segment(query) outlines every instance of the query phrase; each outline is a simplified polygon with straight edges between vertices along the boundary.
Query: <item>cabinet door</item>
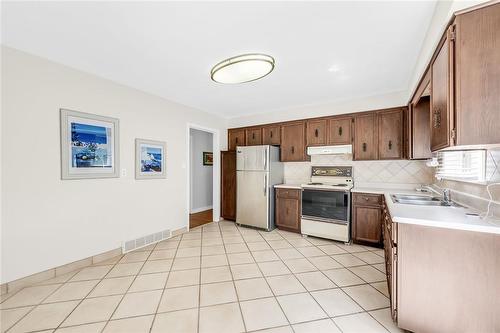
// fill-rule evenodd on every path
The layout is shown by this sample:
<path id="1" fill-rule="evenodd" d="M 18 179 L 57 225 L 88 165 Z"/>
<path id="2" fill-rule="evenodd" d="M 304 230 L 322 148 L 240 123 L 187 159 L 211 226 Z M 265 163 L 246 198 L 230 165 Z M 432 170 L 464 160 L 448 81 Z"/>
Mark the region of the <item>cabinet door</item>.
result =
<path id="1" fill-rule="evenodd" d="M 224 219 L 229 220 L 236 220 L 236 151 L 222 151 L 221 154 L 221 215 Z"/>
<path id="2" fill-rule="evenodd" d="M 282 126 L 281 137 L 281 161 L 285 162 L 292 161 L 306 161 L 305 150 L 305 127 L 303 122 L 297 123 L 285 124 Z"/>
<path id="3" fill-rule="evenodd" d="M 431 65 L 431 150 L 434 151 L 448 147 L 452 144 L 451 140 L 451 134 L 452 114 L 453 107 L 451 104 L 453 100 L 451 97 L 453 93 L 452 90 L 452 73 L 450 70 L 450 60 L 452 55 L 450 52 L 450 29 L 447 35 L 441 44 L 438 52 Z"/>
<path id="4" fill-rule="evenodd" d="M 351 144 L 351 132 L 352 118 L 333 118 L 328 120 L 328 144 L 333 145 L 340 145 Z"/>
<path id="5" fill-rule="evenodd" d="M 396 109 L 392 110 L 384 111 L 378 113 L 378 159 L 401 159 L 403 156 L 403 109 Z"/>
<path id="6" fill-rule="evenodd" d="M 247 146 L 258 145 L 262 145 L 262 128 L 250 128 L 252 129 L 248 129 L 245 131 L 246 139 L 246 144 Z"/>
<path id="7" fill-rule="evenodd" d="M 294 232 L 300 232 L 300 214 L 301 216 L 300 207 L 300 201 L 296 199 L 285 198 L 278 196 L 276 198 L 276 218 L 275 223 L 278 228 L 281 229 Z"/>
<path id="8" fill-rule="evenodd" d="M 321 120 L 310 120 L 306 122 L 307 134 L 307 146 L 325 145 L 327 141 L 327 122 L 326 118 Z"/>
<path id="9" fill-rule="evenodd" d="M 243 129 L 232 129 L 228 130 L 228 149 L 232 151 L 236 150 L 236 146 L 244 146 L 245 144 L 245 130 Z"/>
<path id="10" fill-rule="evenodd" d="M 276 125 L 277 126 L 267 126 L 263 128 L 263 144 L 266 145 L 280 145 L 281 141 L 280 134 L 280 126 Z"/>
<path id="11" fill-rule="evenodd" d="M 375 113 L 370 113 L 364 115 L 356 116 L 354 119 L 354 160 L 375 160 L 378 158 L 377 131 L 376 132 L 377 124 L 377 119 Z"/>
<path id="12" fill-rule="evenodd" d="M 432 157 L 430 145 L 430 96 L 420 98 L 417 103 L 411 105 L 411 122 L 412 126 L 411 130 L 411 150 L 410 159 L 427 159 Z"/>
<path id="13" fill-rule="evenodd" d="M 381 211 L 380 207 L 354 206 L 353 209 L 353 241 L 358 242 L 372 244 L 378 246 L 381 244 L 382 238 L 382 226 Z"/>

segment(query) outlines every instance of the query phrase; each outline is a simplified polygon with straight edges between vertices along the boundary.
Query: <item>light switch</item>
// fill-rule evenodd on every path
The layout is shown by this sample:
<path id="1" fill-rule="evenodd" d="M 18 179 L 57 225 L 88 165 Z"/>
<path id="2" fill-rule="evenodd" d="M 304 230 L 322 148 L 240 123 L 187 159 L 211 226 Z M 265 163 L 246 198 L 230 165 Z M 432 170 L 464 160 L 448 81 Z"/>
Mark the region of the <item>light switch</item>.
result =
<path id="1" fill-rule="evenodd" d="M 127 175 L 127 170 L 125 169 L 121 169 L 121 177 L 126 177 Z"/>

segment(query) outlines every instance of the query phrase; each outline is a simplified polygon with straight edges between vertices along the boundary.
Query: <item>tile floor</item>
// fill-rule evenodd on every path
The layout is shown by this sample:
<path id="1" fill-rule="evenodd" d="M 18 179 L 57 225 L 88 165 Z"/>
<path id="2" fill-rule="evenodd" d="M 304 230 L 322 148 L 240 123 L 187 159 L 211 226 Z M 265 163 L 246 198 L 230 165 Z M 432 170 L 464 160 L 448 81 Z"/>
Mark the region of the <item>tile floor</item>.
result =
<path id="1" fill-rule="evenodd" d="M 340 332 L 400 332 L 390 319 L 384 268 L 383 250 L 357 245 L 347 246 L 341 243 L 275 230 L 269 233 L 238 227 L 233 222 L 223 221 L 202 226 L 174 238 L 21 290 L 14 294 L 2 296 L 1 311 L 1 332 L 119 333 L 166 332 L 232 333 L 243 332 L 303 333 Z"/>

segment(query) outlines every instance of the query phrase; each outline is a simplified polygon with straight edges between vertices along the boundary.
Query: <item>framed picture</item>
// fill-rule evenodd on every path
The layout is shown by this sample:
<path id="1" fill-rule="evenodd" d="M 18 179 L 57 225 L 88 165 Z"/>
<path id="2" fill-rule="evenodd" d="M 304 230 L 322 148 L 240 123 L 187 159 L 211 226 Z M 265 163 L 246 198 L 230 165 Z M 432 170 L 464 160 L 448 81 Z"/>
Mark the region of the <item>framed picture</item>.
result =
<path id="1" fill-rule="evenodd" d="M 213 153 L 211 152 L 203 152 L 203 165 L 206 166 L 213 166 Z"/>
<path id="2" fill-rule="evenodd" d="M 119 121 L 118 119 L 64 109 L 60 109 L 61 133 L 61 175 L 62 179 L 73 179 L 106 178 L 119 177 Z"/>
<path id="3" fill-rule="evenodd" d="M 166 144 L 165 142 L 140 139 L 136 139 L 136 179 L 147 179 L 166 178 Z"/>

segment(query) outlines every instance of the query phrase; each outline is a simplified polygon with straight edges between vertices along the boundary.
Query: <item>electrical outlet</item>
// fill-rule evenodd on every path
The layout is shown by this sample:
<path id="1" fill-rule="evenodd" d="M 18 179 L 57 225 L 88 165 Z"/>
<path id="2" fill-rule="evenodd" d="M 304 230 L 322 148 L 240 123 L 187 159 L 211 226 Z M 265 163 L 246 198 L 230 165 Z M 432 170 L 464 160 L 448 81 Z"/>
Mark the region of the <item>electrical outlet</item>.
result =
<path id="1" fill-rule="evenodd" d="M 127 175 L 127 170 L 125 169 L 121 169 L 121 177 L 126 177 Z"/>

